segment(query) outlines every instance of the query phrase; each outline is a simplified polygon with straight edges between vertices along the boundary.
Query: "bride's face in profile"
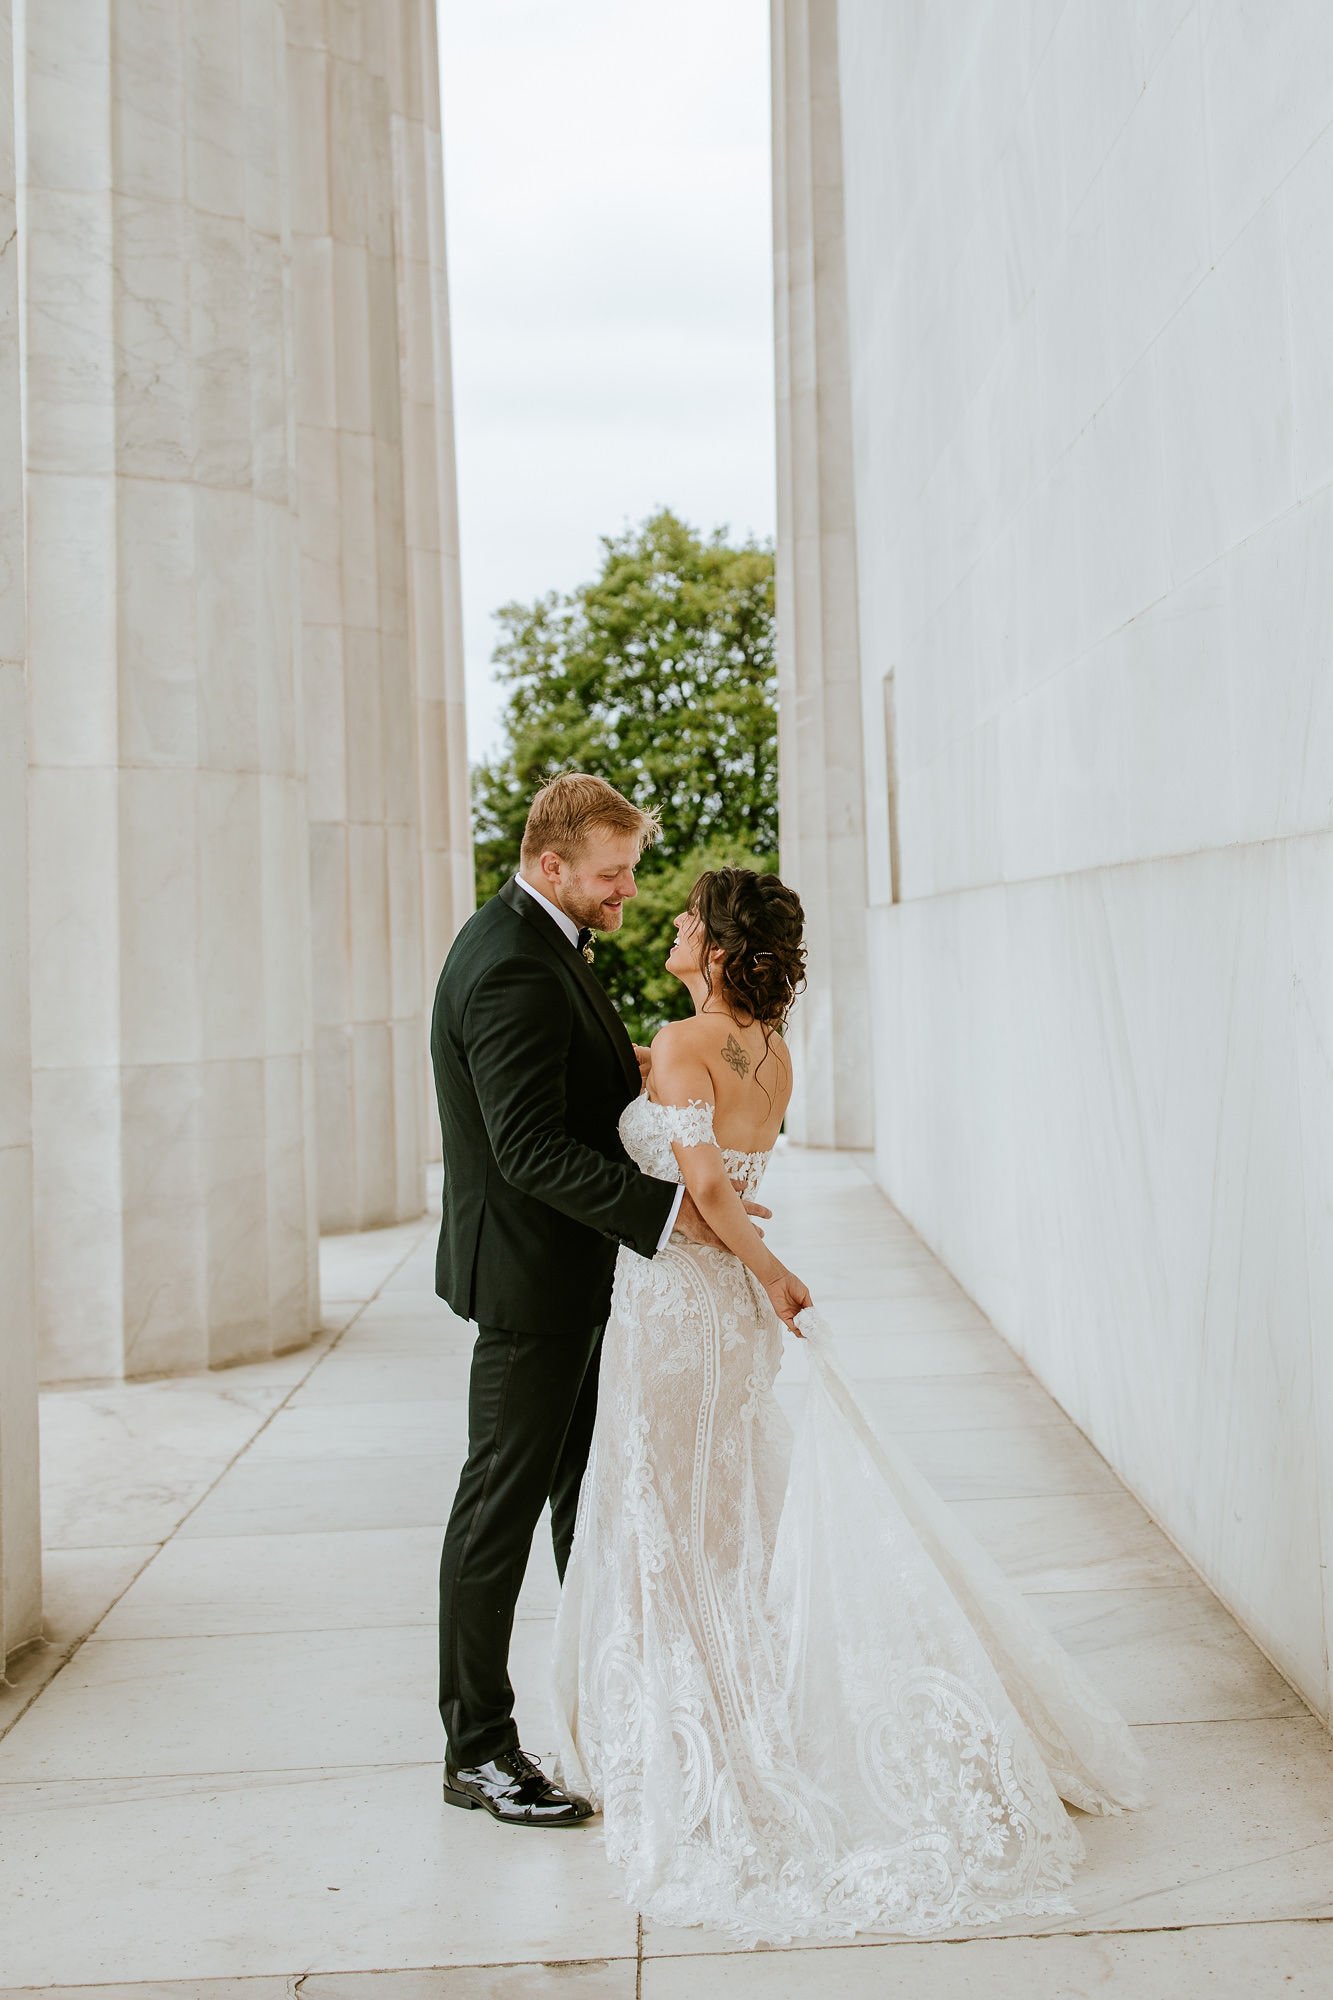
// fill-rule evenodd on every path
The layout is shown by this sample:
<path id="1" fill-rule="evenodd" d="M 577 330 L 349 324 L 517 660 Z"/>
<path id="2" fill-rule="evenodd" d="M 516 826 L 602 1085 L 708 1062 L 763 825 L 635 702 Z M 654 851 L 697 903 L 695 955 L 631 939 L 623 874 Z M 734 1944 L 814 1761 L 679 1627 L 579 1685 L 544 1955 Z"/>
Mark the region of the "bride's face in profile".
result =
<path id="1" fill-rule="evenodd" d="M 688 909 L 674 917 L 675 939 L 665 961 L 665 969 L 683 982 L 700 973 L 702 966 L 702 926 L 696 913 Z"/>

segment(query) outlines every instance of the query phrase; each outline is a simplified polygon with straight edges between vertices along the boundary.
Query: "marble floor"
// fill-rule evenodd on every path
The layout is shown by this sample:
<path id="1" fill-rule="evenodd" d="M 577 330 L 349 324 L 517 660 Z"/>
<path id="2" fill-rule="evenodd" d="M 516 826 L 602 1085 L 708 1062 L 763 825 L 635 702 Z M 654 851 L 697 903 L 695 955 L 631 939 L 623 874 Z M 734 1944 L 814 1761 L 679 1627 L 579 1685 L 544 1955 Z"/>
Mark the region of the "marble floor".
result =
<path id="1" fill-rule="evenodd" d="M 324 1244 L 325 1331 L 313 1347 L 275 1361 L 188 1380 L 52 1392 L 44 1415 L 49 1642 L 19 1661 L 0 1701 L 0 1992 L 307 2000 L 705 2000 L 723 1988 L 735 2000 L 900 1995 L 917 2000 L 1075 2000 L 1085 1995 L 1299 2000 L 1333 1992 L 1333 1741 L 872 1185 L 857 1157 L 780 1150 L 770 1181 L 773 1238 L 829 1309 L 876 1421 L 893 1430 L 1138 1728 L 1153 1776 L 1153 1801 L 1139 1815 L 1082 1823 L 1088 1854 L 1073 1919 L 980 1938 L 738 1953 L 722 1937 L 655 1930 L 623 1905 L 595 1833 L 526 1838 L 440 1805 L 438 1722 L 433 1710 L 434 1579 L 438 1544 L 463 1439 L 469 1333 L 433 1298 L 431 1222 Z M 539 1752 L 551 1739 L 542 1686 L 556 1586 L 548 1548 L 536 1548 L 525 1588 L 514 1659 L 525 1742 Z M 800 1397 L 800 1350 L 792 1347 L 784 1396 Z"/>

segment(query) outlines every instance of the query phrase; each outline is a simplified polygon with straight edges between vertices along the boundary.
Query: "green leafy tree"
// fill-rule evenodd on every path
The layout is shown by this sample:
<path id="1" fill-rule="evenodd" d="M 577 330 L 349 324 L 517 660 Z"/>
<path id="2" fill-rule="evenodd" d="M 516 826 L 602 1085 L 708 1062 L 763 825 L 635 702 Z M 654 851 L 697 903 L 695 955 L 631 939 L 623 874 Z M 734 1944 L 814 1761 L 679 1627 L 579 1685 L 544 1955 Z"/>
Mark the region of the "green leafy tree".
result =
<path id="1" fill-rule="evenodd" d="M 484 901 L 515 871 L 528 804 L 538 788 L 559 770 L 581 769 L 599 774 L 637 803 L 661 811 L 663 838 L 645 857 L 621 933 L 598 942 L 597 972 L 633 1034 L 644 1040 L 664 1021 L 689 1010 L 687 997 L 662 967 L 672 938 L 671 922 L 700 870 L 729 861 L 762 869 L 775 868 L 778 839 L 776 696 L 772 550 L 767 545 L 702 535 L 667 510 L 620 535 L 603 538 L 601 573 L 575 590 L 501 608 L 496 665 L 508 688 L 503 751 L 473 773 L 478 892 Z"/>

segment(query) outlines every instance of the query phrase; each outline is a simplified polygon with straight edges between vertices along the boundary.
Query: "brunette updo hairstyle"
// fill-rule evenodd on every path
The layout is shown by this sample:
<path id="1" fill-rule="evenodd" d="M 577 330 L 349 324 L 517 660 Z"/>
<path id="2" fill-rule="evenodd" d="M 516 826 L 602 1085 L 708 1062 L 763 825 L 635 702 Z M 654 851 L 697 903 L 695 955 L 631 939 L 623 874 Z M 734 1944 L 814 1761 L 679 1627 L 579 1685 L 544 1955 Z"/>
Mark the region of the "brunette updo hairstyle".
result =
<path id="1" fill-rule="evenodd" d="M 731 865 L 701 874 L 690 895 L 689 908 L 700 923 L 701 964 L 710 993 L 715 990 L 742 1018 L 759 1023 L 768 1034 L 782 1031 L 805 976 L 804 915 L 798 896 L 775 875 Z M 720 953 L 720 962 L 714 965 L 712 953 Z"/>

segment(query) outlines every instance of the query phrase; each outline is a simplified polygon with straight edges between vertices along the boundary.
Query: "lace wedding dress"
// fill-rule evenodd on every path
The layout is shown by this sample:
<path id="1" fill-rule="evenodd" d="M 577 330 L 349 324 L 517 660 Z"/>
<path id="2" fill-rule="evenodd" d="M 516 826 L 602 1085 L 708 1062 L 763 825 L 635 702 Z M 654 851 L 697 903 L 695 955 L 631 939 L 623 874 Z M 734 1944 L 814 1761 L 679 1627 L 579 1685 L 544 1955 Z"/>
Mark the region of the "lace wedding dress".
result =
<path id="1" fill-rule="evenodd" d="M 555 1668 L 562 1780 L 601 1804 L 608 1855 L 626 1871 L 629 1901 L 662 1924 L 718 1927 L 746 1945 L 874 1931 L 914 1937 L 1024 1917 L 1072 1914 L 1065 1891 L 1084 1848 L 1061 1798 L 1090 1813 L 1113 1813 L 1141 1802 L 1141 1766 L 1128 1729 L 898 1449 L 870 1429 L 834 1359 L 824 1322 L 802 1314 L 813 1365 L 795 1438 L 772 1392 L 785 1334 L 760 1285 L 733 1255 L 675 1238 L 651 1261 L 622 1251 L 602 1354 L 598 1415 L 556 1627 Z M 641 1095 L 622 1115 L 620 1136 L 635 1163 L 658 1178 L 681 1178 L 671 1146 L 713 1140 L 711 1106 L 663 1107 Z M 726 1153 L 728 1170 L 756 1192 L 769 1155 Z"/>

